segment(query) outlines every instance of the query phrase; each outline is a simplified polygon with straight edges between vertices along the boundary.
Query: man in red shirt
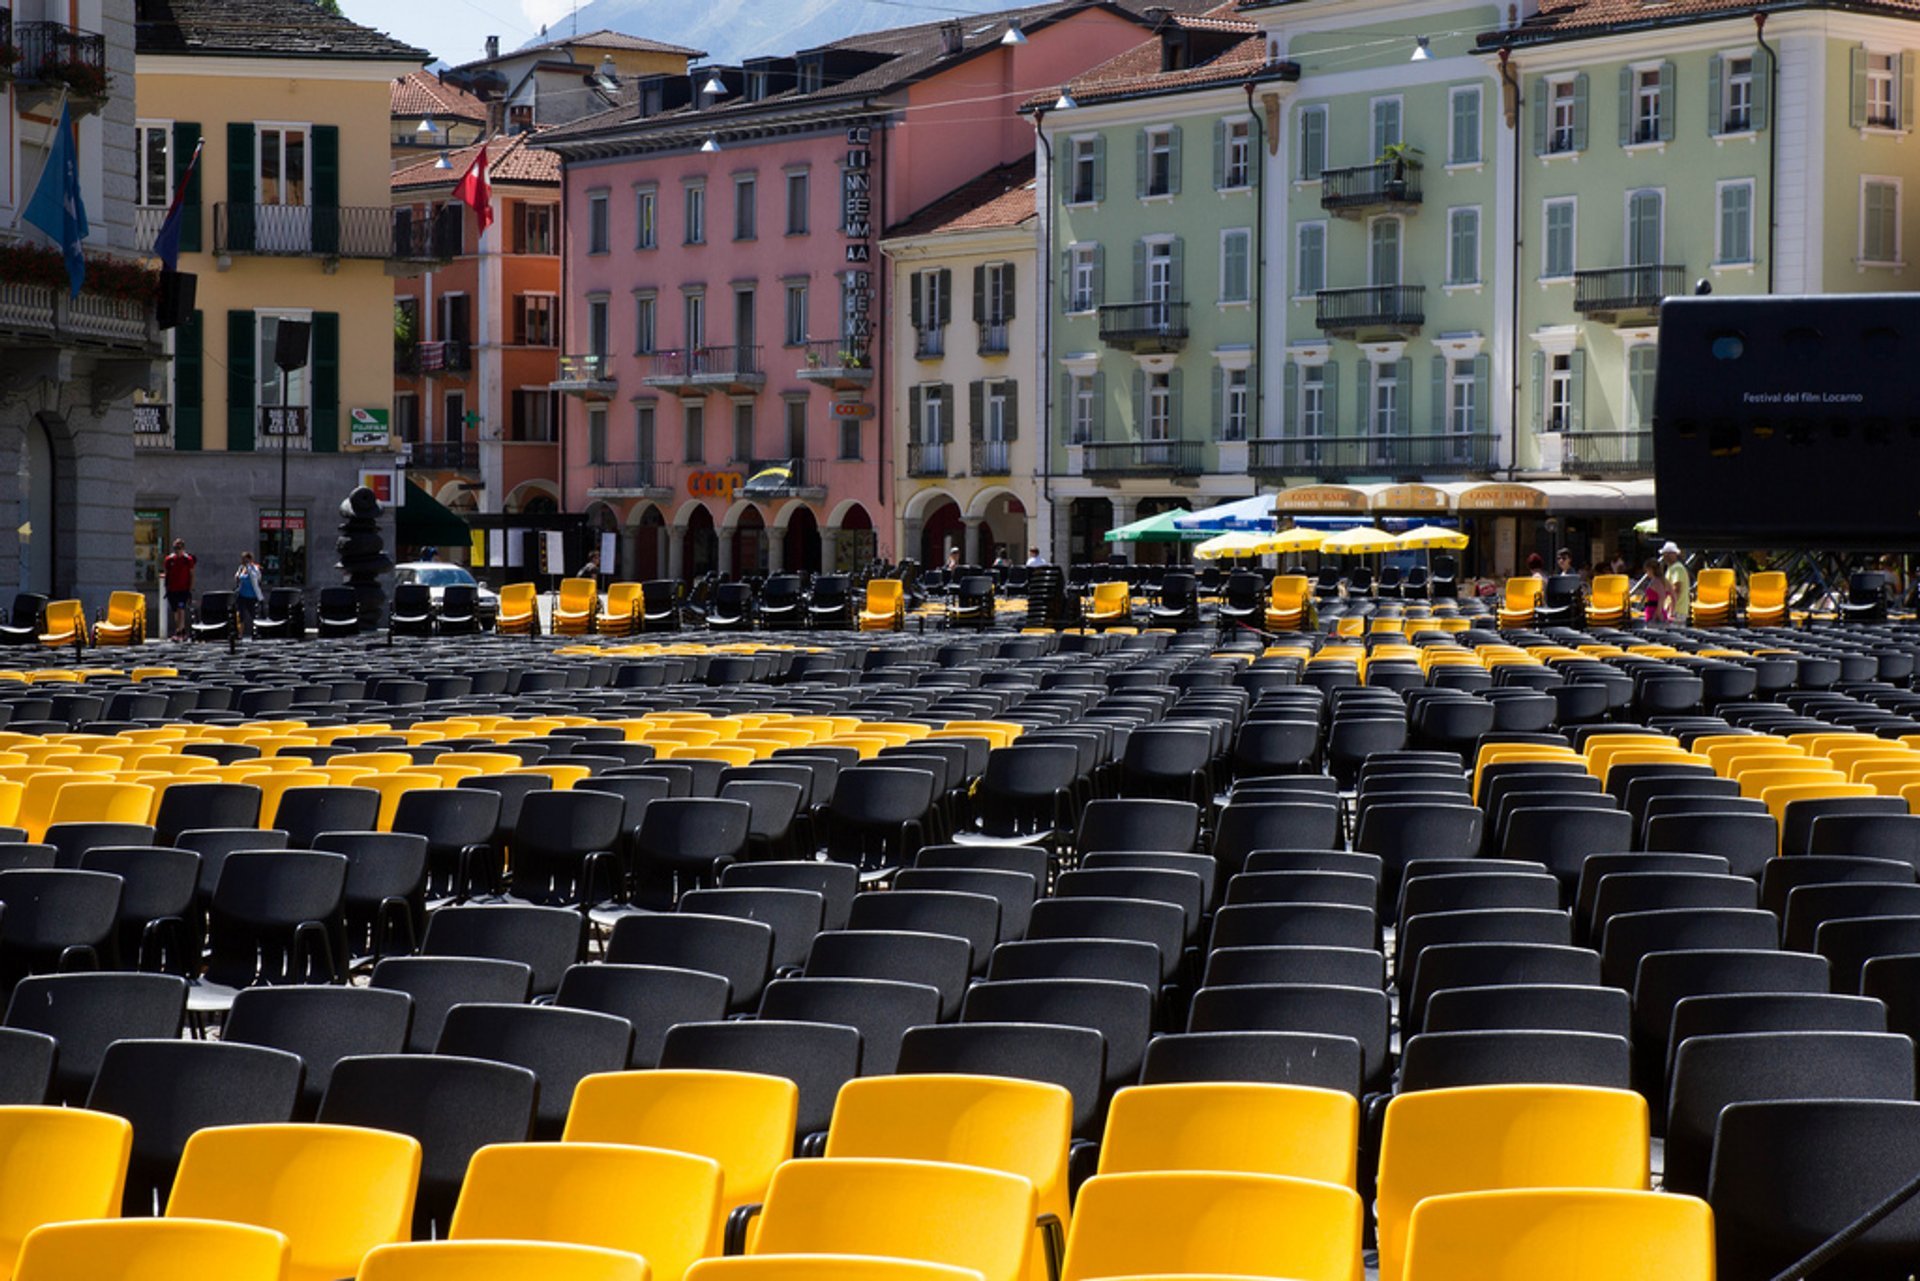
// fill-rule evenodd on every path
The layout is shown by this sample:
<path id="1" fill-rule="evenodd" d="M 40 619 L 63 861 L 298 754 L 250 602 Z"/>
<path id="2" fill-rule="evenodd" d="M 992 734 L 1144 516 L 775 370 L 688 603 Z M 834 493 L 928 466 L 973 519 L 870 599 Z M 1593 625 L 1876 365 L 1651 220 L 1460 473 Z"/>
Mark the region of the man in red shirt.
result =
<path id="1" fill-rule="evenodd" d="M 165 595 L 170 617 L 171 638 L 178 640 L 185 639 L 189 630 L 196 558 L 186 548 L 184 540 L 176 538 L 173 543 L 171 553 L 162 562 Z"/>

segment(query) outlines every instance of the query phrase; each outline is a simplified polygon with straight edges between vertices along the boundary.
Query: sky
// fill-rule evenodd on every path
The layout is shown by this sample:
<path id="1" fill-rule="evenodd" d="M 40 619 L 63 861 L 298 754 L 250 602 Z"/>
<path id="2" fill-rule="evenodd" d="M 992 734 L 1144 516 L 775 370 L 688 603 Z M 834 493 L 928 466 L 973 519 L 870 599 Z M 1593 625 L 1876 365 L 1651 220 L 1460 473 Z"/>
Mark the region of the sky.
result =
<path id="1" fill-rule="evenodd" d="M 431 51 L 439 58 L 455 66 L 483 55 L 486 35 L 500 34 L 504 48 L 513 48 L 537 36 L 540 26 L 563 18 L 574 8 L 572 0 L 340 0 L 341 11 L 356 22 L 382 30 Z"/>

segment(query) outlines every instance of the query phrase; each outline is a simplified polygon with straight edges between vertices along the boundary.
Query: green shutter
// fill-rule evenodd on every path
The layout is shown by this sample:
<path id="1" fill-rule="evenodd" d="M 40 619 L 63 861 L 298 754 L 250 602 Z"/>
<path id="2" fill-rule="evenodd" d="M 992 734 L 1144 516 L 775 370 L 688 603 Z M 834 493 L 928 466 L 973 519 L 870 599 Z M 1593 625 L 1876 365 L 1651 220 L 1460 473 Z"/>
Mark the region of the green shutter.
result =
<path id="1" fill-rule="evenodd" d="M 1474 392 L 1474 411 L 1473 432 L 1483 435 L 1490 431 L 1491 414 L 1490 357 L 1484 354 L 1474 357 L 1473 366 Z"/>
<path id="2" fill-rule="evenodd" d="M 1093 409 L 1090 428 L 1093 440 L 1106 440 L 1107 405 L 1106 378 L 1104 371 L 1096 370 L 1092 377 Z"/>
<path id="3" fill-rule="evenodd" d="M 909 387 L 909 442 L 926 444 L 924 408 L 924 387 L 917 385 Z"/>
<path id="4" fill-rule="evenodd" d="M 1716 53 L 1708 61 L 1708 99 L 1707 116 L 1709 123 L 1709 135 L 1718 135 L 1725 131 L 1727 123 L 1723 99 L 1724 91 L 1724 58 Z M 1754 62 L 1756 74 L 1758 58 Z"/>
<path id="5" fill-rule="evenodd" d="M 1017 289 L 1016 264 L 1011 261 L 1000 264 L 999 281 L 999 314 L 1002 322 L 1010 322 L 1015 318 Z"/>
<path id="6" fill-rule="evenodd" d="M 1671 141 L 1673 137 L 1675 78 L 1674 64 L 1669 61 L 1660 64 L 1658 75 L 1659 92 L 1658 113 L 1658 136 L 1661 141 Z"/>
<path id="7" fill-rule="evenodd" d="M 1136 195 L 1143 198 L 1149 193 L 1149 144 L 1148 133 L 1144 128 L 1136 133 Z"/>
<path id="8" fill-rule="evenodd" d="M 203 198 L 200 169 L 196 164 L 187 179 L 181 203 L 182 217 L 179 246 L 182 252 L 201 253 L 203 246 L 202 223 Z M 191 122 L 175 122 L 171 132 L 171 147 L 176 180 L 191 158 L 202 137 L 202 125 Z"/>
<path id="9" fill-rule="evenodd" d="M 1186 297 L 1184 289 L 1184 237 L 1175 236 L 1170 239 L 1169 250 L 1169 275 L 1171 300 L 1175 302 L 1185 301 Z"/>
<path id="10" fill-rule="evenodd" d="M 933 319 L 937 326 L 943 327 L 951 323 L 951 302 L 952 292 L 951 269 L 941 268 L 938 274 L 939 283 L 938 314 Z"/>
<path id="11" fill-rule="evenodd" d="M 1288 360 L 1283 367 L 1283 402 L 1281 415 L 1283 436 L 1292 436 L 1298 429 L 1299 419 L 1298 412 L 1300 368 L 1295 362 Z"/>
<path id="12" fill-rule="evenodd" d="M 1225 120 L 1215 120 L 1213 127 L 1213 184 L 1216 189 L 1224 189 L 1226 185 L 1227 163 L 1227 125 Z"/>
<path id="13" fill-rule="evenodd" d="M 247 453 L 254 449 L 255 411 L 256 316 L 251 310 L 233 310 L 228 312 L 227 370 L 228 397 L 227 424 L 227 450 Z"/>
<path id="14" fill-rule="evenodd" d="M 204 314 L 196 309 L 175 331 L 174 396 L 173 410 L 174 428 L 174 447 L 176 451 L 197 451 L 202 448 L 204 415 L 203 355 L 204 339 Z"/>
<path id="15" fill-rule="evenodd" d="M 1588 76 L 1583 72 L 1576 75 L 1574 79 L 1574 115 L 1572 148 L 1577 151 L 1586 149 L 1588 145 Z"/>
<path id="16" fill-rule="evenodd" d="M 1092 302 L 1097 307 L 1104 302 L 1104 246 L 1096 243 L 1092 248 Z"/>
<path id="17" fill-rule="evenodd" d="M 1543 77 L 1535 77 L 1531 83 L 1531 94 L 1533 101 L 1532 121 L 1533 131 L 1533 150 L 1535 155 L 1546 154 L 1548 141 L 1549 99 L 1548 81 Z"/>
<path id="18" fill-rule="evenodd" d="M 1018 382 L 1009 378 L 1002 383 L 1004 403 L 1003 440 L 1012 442 L 1018 439 Z"/>
<path id="19" fill-rule="evenodd" d="M 1850 88 L 1850 125 L 1858 129 L 1866 124 L 1868 88 L 1867 65 L 1867 53 L 1864 46 L 1855 45 L 1849 52 Z"/>
<path id="20" fill-rule="evenodd" d="M 977 324 L 985 323 L 988 315 L 985 296 L 986 288 L 986 268 L 984 264 L 976 264 L 972 270 L 972 320 Z"/>
<path id="21" fill-rule="evenodd" d="M 1531 378 L 1532 386 L 1531 409 L 1531 427 L 1536 432 L 1541 431 L 1546 420 L 1545 404 L 1546 386 L 1546 357 L 1543 351 L 1536 349 L 1531 356 Z"/>
<path id="22" fill-rule="evenodd" d="M 1449 427 L 1447 408 L 1448 376 L 1448 357 L 1436 353 L 1431 359 L 1430 372 L 1430 430 L 1436 434 L 1443 434 Z"/>
<path id="23" fill-rule="evenodd" d="M 1132 435 L 1135 440 L 1144 440 L 1146 427 L 1146 376 L 1143 370 L 1136 367 L 1132 375 Z"/>
<path id="24" fill-rule="evenodd" d="M 1584 377 L 1585 353 L 1576 349 L 1569 355 L 1569 410 L 1567 428 L 1569 432 L 1583 431 L 1584 405 Z"/>
<path id="25" fill-rule="evenodd" d="M 969 383 L 969 440 L 977 446 L 984 438 L 985 430 L 985 383 L 981 380 L 975 380 Z"/>
<path id="26" fill-rule="evenodd" d="M 1913 128 L 1914 106 L 1914 57 L 1910 54 L 1903 53 L 1896 56 L 1896 73 L 1899 83 L 1899 116 L 1896 124 L 1898 128 L 1905 130 Z"/>
<path id="27" fill-rule="evenodd" d="M 1636 74 L 1633 68 L 1623 66 L 1618 74 L 1619 115 L 1618 124 L 1619 144 L 1624 147 L 1631 144 L 1635 139 L 1636 113 L 1633 93 Z"/>
<path id="28" fill-rule="evenodd" d="M 230 122 L 227 127 L 227 235 L 224 250 L 230 252 L 250 252 L 254 246 L 255 204 L 257 197 L 254 163 L 255 137 L 253 124 Z"/>
<path id="29" fill-rule="evenodd" d="M 1762 130 L 1768 128 L 1768 118 L 1771 102 L 1771 85 L 1773 62 L 1771 54 L 1762 49 L 1756 49 L 1752 63 L 1752 83 L 1750 93 L 1751 108 L 1750 113 L 1751 129 Z"/>
<path id="30" fill-rule="evenodd" d="M 1370 386 L 1372 370 L 1371 362 L 1366 357 L 1360 357 L 1355 364 L 1357 403 L 1357 434 L 1364 436 L 1372 433 Z"/>
<path id="31" fill-rule="evenodd" d="M 1141 302 L 1146 300 L 1147 262 L 1147 250 L 1146 241 L 1136 240 L 1133 245 L 1133 293 L 1131 301 Z"/>
<path id="32" fill-rule="evenodd" d="M 1104 135 L 1096 135 L 1093 141 L 1093 199 L 1096 204 L 1105 199 L 1106 179 L 1106 141 Z"/>
<path id="33" fill-rule="evenodd" d="M 1177 196 L 1182 190 L 1183 150 L 1182 142 L 1183 130 L 1181 126 L 1175 125 L 1170 130 L 1169 153 L 1169 192 Z"/>
<path id="34" fill-rule="evenodd" d="M 1216 362 L 1211 371 L 1211 430 L 1213 438 L 1217 440 L 1222 438 L 1224 434 L 1225 405 L 1224 370 Z"/>
<path id="35" fill-rule="evenodd" d="M 925 272 L 912 272 L 909 277 L 910 313 L 910 323 L 916 331 L 922 329 L 922 296 Z"/>
<path id="36" fill-rule="evenodd" d="M 1184 372 L 1177 367 L 1168 373 L 1169 407 L 1169 435 L 1172 440 L 1184 440 Z"/>
<path id="37" fill-rule="evenodd" d="M 1323 368 L 1322 389 L 1322 407 L 1321 422 L 1323 435 L 1338 435 L 1338 387 L 1337 366 L 1330 365 Z"/>
<path id="38" fill-rule="evenodd" d="M 953 437 L 955 410 L 955 401 L 953 385 L 943 383 L 939 385 L 943 410 L 940 432 L 940 443 L 951 444 Z"/>
<path id="39" fill-rule="evenodd" d="M 310 430 L 311 449 L 319 453 L 338 453 L 340 441 L 340 316 L 334 312 L 315 312 L 312 318 L 312 363 L 313 393 Z"/>
<path id="40" fill-rule="evenodd" d="M 1404 433 L 1410 430 L 1412 421 L 1411 408 L 1413 373 L 1413 361 L 1404 357 L 1396 363 L 1395 375 L 1397 389 L 1392 428 L 1397 433 Z"/>
<path id="41" fill-rule="evenodd" d="M 312 131 L 312 192 L 313 244 L 315 252 L 329 256 L 337 254 L 340 242 L 340 183 L 339 128 L 332 125 L 315 125 Z"/>

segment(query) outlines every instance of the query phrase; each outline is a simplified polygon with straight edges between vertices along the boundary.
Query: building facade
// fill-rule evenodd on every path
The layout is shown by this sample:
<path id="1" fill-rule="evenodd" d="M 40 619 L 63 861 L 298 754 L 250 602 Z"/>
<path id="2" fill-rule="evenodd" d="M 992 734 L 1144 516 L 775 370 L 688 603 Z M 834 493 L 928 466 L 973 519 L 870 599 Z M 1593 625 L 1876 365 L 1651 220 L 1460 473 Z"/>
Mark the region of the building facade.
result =
<path id="1" fill-rule="evenodd" d="M 423 158 L 471 146 L 494 131 L 490 127 L 491 108 L 465 89 L 429 71 L 417 70 L 391 83 L 391 159 L 394 169 L 411 166 Z"/>
<path id="2" fill-rule="evenodd" d="M 1027 160 L 990 171 L 891 229 L 881 246 L 889 272 L 890 308 L 888 420 L 893 424 L 894 543 L 898 556 L 936 567 L 957 549 L 965 565 L 987 565 L 1001 557 L 1022 565 L 1029 554 L 1031 514 L 1037 509 L 1039 460 L 1034 423 L 1040 408 L 1034 360 L 1043 319 L 1034 305 L 1038 214 L 1032 161 Z"/>
<path id="3" fill-rule="evenodd" d="M 154 279 L 135 258 L 134 6 L 131 0 L 19 0 L 0 4 L 0 46 L 12 55 L 0 93 L 0 263 L 0 508 L 0 581 L 58 598 L 78 597 L 93 614 L 112 590 L 132 587 L 139 577 L 133 515 L 135 392 L 151 385 L 159 371 L 160 341 L 154 314 Z M 55 144 L 63 107 L 69 109 L 80 193 L 90 228 L 83 244 L 88 266 L 84 287 L 73 297 L 59 249 L 21 220 Z"/>
<path id="4" fill-rule="evenodd" d="M 219 584 L 243 550 L 260 557 L 270 584 L 312 588 L 339 580 L 330 551 L 340 503 L 363 479 L 397 496 L 390 438 L 393 287 L 389 272 L 422 271 L 438 251 L 430 224 L 405 218 L 391 207 L 388 158 L 390 84 L 418 67 L 427 54 L 297 0 L 171 0 L 138 24 L 137 227 L 147 248 L 197 146 L 198 168 L 186 182 L 180 268 L 197 276 L 196 309 L 170 337 L 168 377 L 136 410 L 136 538 L 153 547 L 184 537 Z M 308 327 L 302 364 L 283 374 L 276 360 L 283 325 Z"/>
<path id="5" fill-rule="evenodd" d="M 603 29 L 583 35 L 545 38 L 516 50 L 501 51 L 499 36 L 486 37 L 487 57 L 445 72 L 445 83 L 471 93 L 494 111 L 489 129 L 516 132 L 578 120 L 620 105 L 624 85 L 639 77 L 685 74 L 690 60 L 706 56 L 701 51 Z"/>

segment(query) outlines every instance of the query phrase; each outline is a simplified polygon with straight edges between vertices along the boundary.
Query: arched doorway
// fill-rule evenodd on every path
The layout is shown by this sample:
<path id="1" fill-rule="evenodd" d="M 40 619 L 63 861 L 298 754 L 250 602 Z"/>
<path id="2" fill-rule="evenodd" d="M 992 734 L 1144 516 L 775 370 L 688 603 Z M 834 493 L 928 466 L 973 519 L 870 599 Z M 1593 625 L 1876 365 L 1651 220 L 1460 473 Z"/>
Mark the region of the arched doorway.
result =
<path id="1" fill-rule="evenodd" d="M 1104 563 L 1113 548 L 1103 540 L 1105 533 L 1114 527 L 1112 501 L 1106 497 L 1087 496 L 1073 499 L 1069 507 L 1069 555 L 1073 563 Z"/>
<path id="2" fill-rule="evenodd" d="M 819 573 L 822 567 L 822 542 L 817 517 L 809 505 L 795 502 L 789 505 L 784 534 L 785 543 L 783 564 L 788 572 Z"/>
<path id="3" fill-rule="evenodd" d="M 704 504 L 695 504 L 688 515 L 684 542 L 683 579 L 691 581 L 715 570 L 718 558 L 718 536 L 712 514 Z"/>
<path id="4" fill-rule="evenodd" d="M 865 570 L 878 556 L 877 536 L 871 517 L 862 504 L 849 501 L 838 514 L 839 518 L 834 527 L 837 531 L 834 568 L 840 572 L 853 573 Z"/>
<path id="5" fill-rule="evenodd" d="M 936 567 L 944 565 L 949 547 L 962 548 L 964 556 L 964 526 L 961 509 L 956 501 L 943 496 L 930 506 L 924 518 L 921 546 L 916 551 L 923 567 Z"/>
<path id="6" fill-rule="evenodd" d="M 979 553 L 982 564 L 991 564 L 1002 555 L 1012 565 L 1024 565 L 1027 559 L 1029 543 L 1027 512 L 1021 500 L 1008 489 L 983 490 L 974 497 L 968 514 L 982 520 Z"/>
<path id="7" fill-rule="evenodd" d="M 667 576 L 665 559 L 667 544 L 665 517 L 656 504 L 648 503 L 639 508 L 630 527 L 633 564 L 631 570 L 634 577 L 645 579 L 663 578 Z"/>
<path id="8" fill-rule="evenodd" d="M 764 575 L 767 570 L 767 542 L 765 521 L 758 507 L 750 504 L 741 510 L 733 527 L 732 567 L 735 578 Z"/>

